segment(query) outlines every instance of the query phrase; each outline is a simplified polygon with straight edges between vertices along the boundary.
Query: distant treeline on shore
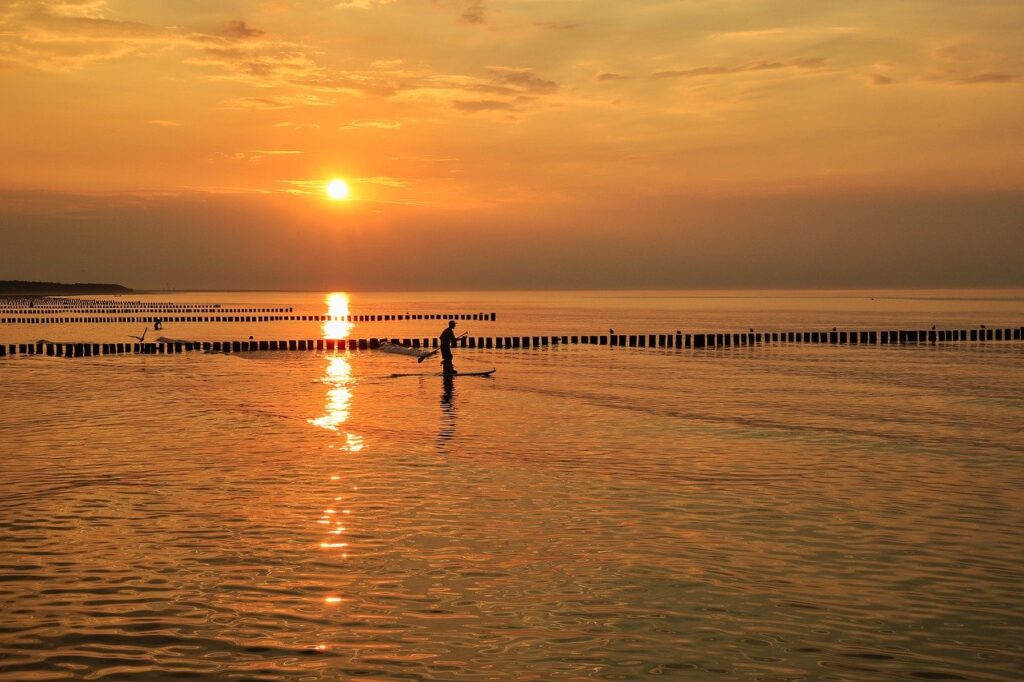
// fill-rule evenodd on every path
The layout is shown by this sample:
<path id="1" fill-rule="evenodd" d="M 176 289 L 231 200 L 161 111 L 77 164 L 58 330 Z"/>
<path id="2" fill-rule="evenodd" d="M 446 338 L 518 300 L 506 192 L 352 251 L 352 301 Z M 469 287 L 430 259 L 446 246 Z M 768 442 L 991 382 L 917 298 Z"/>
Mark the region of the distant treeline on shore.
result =
<path id="1" fill-rule="evenodd" d="M 8 281 L 0 280 L 0 295 L 12 294 L 17 295 L 75 294 L 114 294 L 129 293 L 134 290 L 121 285 L 100 283 L 65 283 L 22 281 L 12 280 Z"/>

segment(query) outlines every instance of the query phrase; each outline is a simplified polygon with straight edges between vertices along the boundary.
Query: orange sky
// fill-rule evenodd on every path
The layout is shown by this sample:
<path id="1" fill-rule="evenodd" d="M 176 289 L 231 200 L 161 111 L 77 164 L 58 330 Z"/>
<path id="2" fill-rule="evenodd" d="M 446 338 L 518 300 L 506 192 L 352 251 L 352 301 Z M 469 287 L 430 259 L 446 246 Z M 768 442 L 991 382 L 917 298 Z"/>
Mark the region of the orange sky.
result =
<path id="1" fill-rule="evenodd" d="M 584 286 L 836 286 L 1022 284 L 1024 181 L 1024 4 L 1015 1 L 643 0 L 175 0 L 0 0 L 0 233 L 9 245 L 0 256 L 0 278 L 111 279 L 138 286 L 394 288 Z M 500 258 L 502 266 L 461 267 L 464 279 L 435 276 L 446 254 L 457 262 Z M 348 179 L 353 197 L 344 203 L 325 200 L 323 187 L 332 176 Z M 357 254 L 360 268 L 340 267 Z M 228 257 L 235 268 L 213 266 Z"/>

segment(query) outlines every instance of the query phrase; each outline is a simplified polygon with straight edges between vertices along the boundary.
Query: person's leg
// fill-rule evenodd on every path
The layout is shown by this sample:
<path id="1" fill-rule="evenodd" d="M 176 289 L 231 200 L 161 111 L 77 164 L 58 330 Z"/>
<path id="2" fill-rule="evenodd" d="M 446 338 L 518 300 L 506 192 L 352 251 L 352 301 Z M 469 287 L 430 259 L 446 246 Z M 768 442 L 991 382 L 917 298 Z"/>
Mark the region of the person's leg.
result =
<path id="1" fill-rule="evenodd" d="M 444 373 L 451 374 L 457 373 L 453 365 L 453 355 L 449 349 L 442 349 L 442 367 Z"/>

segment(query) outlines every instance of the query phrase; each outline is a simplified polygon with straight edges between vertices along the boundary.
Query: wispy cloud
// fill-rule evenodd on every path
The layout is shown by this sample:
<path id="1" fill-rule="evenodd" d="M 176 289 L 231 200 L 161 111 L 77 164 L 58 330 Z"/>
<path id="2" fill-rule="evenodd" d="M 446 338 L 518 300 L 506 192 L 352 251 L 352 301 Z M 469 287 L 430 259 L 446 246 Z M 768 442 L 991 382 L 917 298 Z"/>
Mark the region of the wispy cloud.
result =
<path id="1" fill-rule="evenodd" d="M 393 120 L 383 120 L 374 119 L 370 120 L 355 120 L 339 127 L 338 130 L 355 130 L 364 128 L 379 129 L 396 129 L 401 127 L 401 122 Z"/>
<path id="2" fill-rule="evenodd" d="M 460 21 L 472 24 L 483 24 L 486 20 L 486 8 L 484 0 L 468 0 L 460 16 Z"/>
<path id="3" fill-rule="evenodd" d="M 370 184 L 394 188 L 405 188 L 411 186 L 407 180 L 400 178 L 385 176 L 374 176 L 372 177 L 361 177 L 351 178 L 349 182 L 357 184 Z"/>
<path id="4" fill-rule="evenodd" d="M 161 127 L 178 127 L 182 126 L 182 123 L 176 121 L 168 120 L 163 120 L 157 119 L 148 121 L 149 124 Z"/>
<path id="5" fill-rule="evenodd" d="M 822 57 L 814 57 L 812 58 L 802 58 L 785 61 L 775 60 L 760 60 L 733 66 L 703 66 L 689 69 L 657 71 L 651 74 L 654 79 L 688 78 L 716 76 L 760 71 L 790 69 L 814 69 L 822 67 L 826 60 Z"/>
<path id="6" fill-rule="evenodd" d="M 453 102 L 453 106 L 458 110 L 468 112 L 491 111 L 504 111 L 513 110 L 517 108 L 516 104 L 511 102 L 492 100 L 478 100 L 472 101 L 458 100 Z"/>
<path id="7" fill-rule="evenodd" d="M 239 20 L 233 20 L 228 22 L 223 29 L 219 31 L 217 35 L 232 41 L 241 40 L 252 40 L 260 38 L 265 35 L 265 31 L 253 28 L 248 26 L 245 21 Z"/>
<path id="8" fill-rule="evenodd" d="M 12 65 L 54 72 L 67 72 L 84 68 L 92 64 L 119 58 L 145 51 L 164 49 L 182 38 L 173 31 L 136 22 L 118 21 L 105 18 L 107 7 L 105 2 L 82 1 L 48 2 L 44 0 L 0 4 L 0 61 Z"/>
<path id="9" fill-rule="evenodd" d="M 272 48 L 268 51 L 260 51 L 232 46 L 233 47 L 211 47 L 204 49 L 202 56 L 185 60 L 187 64 L 218 67 L 222 72 L 222 77 L 234 80 L 242 80 L 262 85 L 275 84 L 287 84 L 294 79 L 300 79 L 319 72 L 319 67 L 309 55 L 303 52 Z"/>
<path id="10" fill-rule="evenodd" d="M 264 97 L 242 97 L 222 103 L 221 108 L 226 109 L 248 110 L 253 111 L 288 109 L 297 106 L 328 106 L 332 103 L 312 94 L 289 95 Z"/>
<path id="11" fill-rule="evenodd" d="M 322 194 L 326 192 L 326 182 L 322 179 L 317 180 L 282 180 L 278 182 L 286 186 L 281 191 L 285 193 L 292 194 L 306 195 L 311 194 Z"/>
<path id="12" fill-rule="evenodd" d="M 491 66 L 487 69 L 493 76 L 493 80 L 501 85 L 532 93 L 547 94 L 555 92 L 559 87 L 555 81 L 543 79 L 535 75 L 532 69 L 495 66 Z"/>
<path id="13" fill-rule="evenodd" d="M 712 40 L 742 42 L 765 41 L 799 41 L 803 42 L 857 34 L 863 32 L 862 28 L 857 26 L 837 25 L 823 26 L 812 23 L 804 26 L 791 26 L 757 29 L 726 31 L 716 31 L 709 33 L 707 37 Z"/>
<path id="14" fill-rule="evenodd" d="M 266 32 L 241 20 L 232 20 L 207 32 L 188 31 L 176 26 L 166 27 L 106 18 L 108 8 L 105 2 L 88 0 L 52 2 L 38 0 L 12 3 L 2 17 L 3 29 L 0 33 L 0 60 L 33 69 L 62 72 L 80 70 L 97 63 L 140 54 L 160 54 L 175 49 L 198 51 L 197 56 L 186 56 L 185 63 L 216 67 L 224 72 L 223 76 L 263 81 L 309 72 L 316 66 L 301 45 L 268 39 Z"/>
<path id="15" fill-rule="evenodd" d="M 321 128 L 320 124 L 312 123 L 304 123 L 302 124 L 291 121 L 282 121 L 275 124 L 271 127 L 295 130 L 311 129 L 316 130 Z"/>
<path id="16" fill-rule="evenodd" d="M 333 105 L 328 93 L 361 97 L 390 98 L 449 106 L 466 111 L 525 109 L 531 102 L 559 91 L 559 83 L 536 74 L 532 69 L 510 66 L 488 66 L 482 74 L 438 73 L 425 66 L 410 67 L 401 59 L 375 60 L 363 69 L 339 69 L 320 64 L 318 53 L 305 44 L 283 40 L 242 19 L 234 19 L 201 32 L 176 26 L 164 27 L 107 19 L 108 6 L 99 0 L 36 1 L 10 4 L 5 15 L 0 8 L 5 31 L 0 31 L 0 65 L 15 68 L 21 66 L 54 71 L 75 71 L 100 62 L 133 55 L 183 53 L 176 61 L 201 70 L 201 76 L 258 87 L 262 91 L 235 97 L 221 104 L 221 108 L 256 111 Z M 396 121 L 370 119 L 350 123 L 340 129 L 397 128 Z M 483 21 L 484 1 L 463 3 L 468 21 Z M 387 4 L 357 0 L 344 6 Z"/>
<path id="17" fill-rule="evenodd" d="M 251 163 L 257 163 L 268 157 L 298 155 L 305 153 L 300 150 L 269 150 L 255 149 L 250 151 L 228 153 L 220 152 L 216 152 L 207 159 L 208 162 L 215 163 L 222 161 L 235 161 Z"/>
<path id="18" fill-rule="evenodd" d="M 600 81 L 606 81 L 623 80 L 631 78 L 626 75 L 621 74 L 612 72 L 603 72 L 599 73 L 595 76 L 595 80 Z"/>
<path id="19" fill-rule="evenodd" d="M 36 5 L 58 16 L 96 18 L 102 18 L 108 10 L 107 0 L 43 0 Z"/>
<path id="20" fill-rule="evenodd" d="M 489 106 L 494 109 L 510 109 L 520 107 L 543 96 L 549 96 L 561 88 L 555 81 L 540 77 L 531 69 L 522 67 L 492 66 L 486 68 L 486 76 L 436 73 L 424 68 L 409 68 L 400 63 L 394 68 L 374 68 L 358 71 L 324 73 L 320 77 L 295 81 L 295 84 L 316 91 L 398 99 L 403 101 L 432 102 L 450 104 L 455 101 L 468 101 L 467 95 L 485 96 L 486 100 L 498 102 L 501 106 Z"/>
<path id="21" fill-rule="evenodd" d="M 582 23 L 556 22 L 535 22 L 534 25 L 540 27 L 558 31 L 565 30 L 570 30 L 578 28 L 582 26 Z"/>
<path id="22" fill-rule="evenodd" d="M 343 9 L 360 9 L 364 10 L 383 5 L 393 4 L 397 0 L 338 0 L 334 8 Z"/>
<path id="23" fill-rule="evenodd" d="M 927 76 L 925 80 L 946 83 L 956 85 L 1001 84 L 1011 84 L 1020 81 L 1020 75 L 1012 73 L 990 72 L 966 74 L 944 74 Z"/>
<path id="24" fill-rule="evenodd" d="M 932 56 L 938 64 L 922 78 L 926 81 L 955 85 L 992 85 L 1013 84 L 1019 82 L 1021 78 L 1019 71 L 1021 64 L 1014 52 L 991 45 L 961 40 L 955 40 L 935 50 Z"/>

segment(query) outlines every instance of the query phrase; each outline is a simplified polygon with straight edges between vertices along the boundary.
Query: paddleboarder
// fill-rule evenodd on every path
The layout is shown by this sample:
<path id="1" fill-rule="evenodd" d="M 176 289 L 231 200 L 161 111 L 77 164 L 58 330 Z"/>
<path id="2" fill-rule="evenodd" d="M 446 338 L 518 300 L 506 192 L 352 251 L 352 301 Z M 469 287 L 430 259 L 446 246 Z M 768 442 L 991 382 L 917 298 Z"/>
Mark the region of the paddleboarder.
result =
<path id="1" fill-rule="evenodd" d="M 441 333 L 439 338 L 440 350 L 442 357 L 442 363 L 443 373 L 448 374 L 458 374 L 457 370 L 453 367 L 453 356 L 451 348 L 456 342 L 454 331 L 456 324 L 456 320 L 451 320 L 445 330 Z"/>

